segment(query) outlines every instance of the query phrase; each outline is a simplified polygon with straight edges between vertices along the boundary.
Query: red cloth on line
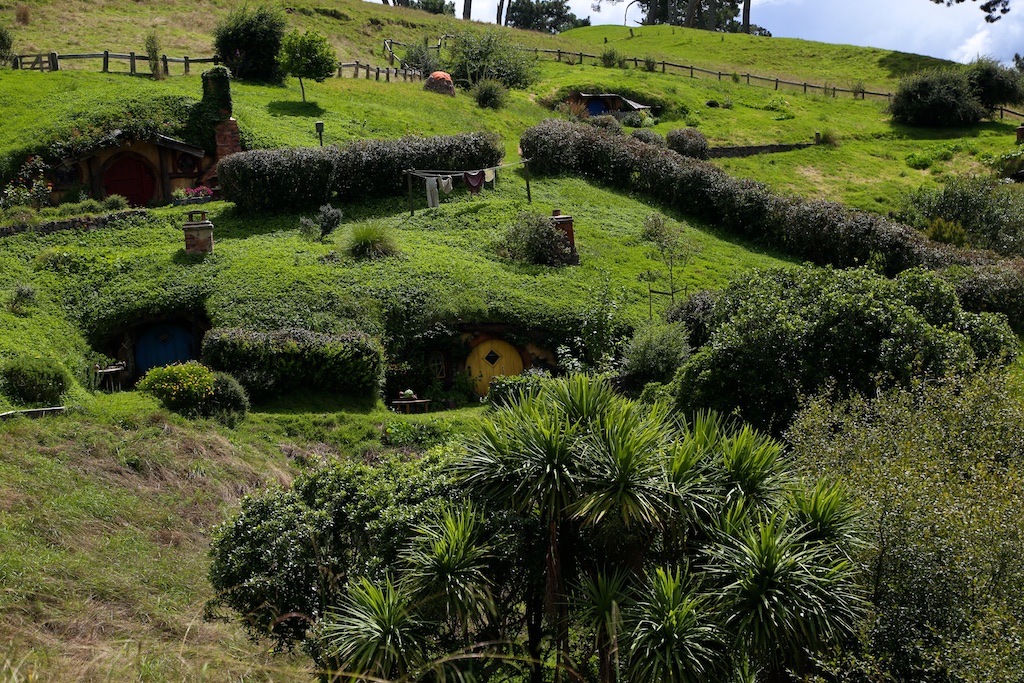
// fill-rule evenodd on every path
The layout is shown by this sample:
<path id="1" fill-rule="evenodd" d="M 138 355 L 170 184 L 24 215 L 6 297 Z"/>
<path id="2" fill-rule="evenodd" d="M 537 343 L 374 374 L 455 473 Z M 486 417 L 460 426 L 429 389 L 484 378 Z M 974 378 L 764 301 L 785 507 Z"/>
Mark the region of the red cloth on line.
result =
<path id="1" fill-rule="evenodd" d="M 485 180 L 485 173 L 482 171 L 470 172 L 465 172 L 463 178 L 465 183 L 469 189 L 470 193 L 474 195 L 479 194 Z"/>

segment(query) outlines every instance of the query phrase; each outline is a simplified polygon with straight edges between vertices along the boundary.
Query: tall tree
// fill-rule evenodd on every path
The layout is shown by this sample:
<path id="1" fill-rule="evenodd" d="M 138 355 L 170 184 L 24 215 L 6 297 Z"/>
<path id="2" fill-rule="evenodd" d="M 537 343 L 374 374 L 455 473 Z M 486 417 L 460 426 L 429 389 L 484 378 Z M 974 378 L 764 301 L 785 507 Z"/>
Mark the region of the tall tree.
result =
<path id="1" fill-rule="evenodd" d="M 331 76 L 337 65 L 336 53 L 325 36 L 315 31 L 306 30 L 302 35 L 294 29 L 283 38 L 279 59 L 280 67 L 284 74 L 294 76 L 299 79 L 303 102 L 306 101 L 303 79 L 308 78 L 320 83 Z"/>
<path id="2" fill-rule="evenodd" d="M 980 5 L 980 9 L 986 14 L 985 19 L 987 22 L 992 23 L 999 20 L 1001 16 L 1007 14 L 1010 10 L 1010 0 L 987 0 Z M 964 3 L 967 0 L 931 0 L 937 4 L 944 4 L 947 6 Z M 978 0 L 971 0 L 976 2 Z"/>
<path id="3" fill-rule="evenodd" d="M 472 0 L 464 0 L 463 16 L 463 20 L 470 21 L 471 17 Z"/>

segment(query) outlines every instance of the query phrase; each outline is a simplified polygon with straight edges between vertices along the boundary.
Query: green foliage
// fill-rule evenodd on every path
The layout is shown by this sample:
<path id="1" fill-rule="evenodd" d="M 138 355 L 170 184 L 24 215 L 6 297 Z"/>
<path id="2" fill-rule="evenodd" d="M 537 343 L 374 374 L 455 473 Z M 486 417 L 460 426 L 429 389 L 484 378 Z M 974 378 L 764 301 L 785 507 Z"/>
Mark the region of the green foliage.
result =
<path id="1" fill-rule="evenodd" d="M 657 132 L 647 129 L 639 128 L 630 132 L 630 136 L 645 143 L 660 147 L 666 147 L 667 143 L 665 138 Z"/>
<path id="2" fill-rule="evenodd" d="M 524 88 L 538 79 L 534 56 L 518 47 L 511 39 L 511 34 L 496 27 L 478 28 L 459 27 L 448 39 L 448 52 L 443 62 L 456 82 L 466 85 L 472 85 L 484 79 L 498 80 L 510 88 Z"/>
<path id="3" fill-rule="evenodd" d="M 398 418 L 394 418 L 384 424 L 382 441 L 388 445 L 396 447 L 414 447 L 418 449 L 424 449 L 444 443 L 454 438 L 455 434 L 452 424 L 444 420 L 438 419 L 432 419 L 425 421 L 411 421 Z"/>
<path id="4" fill-rule="evenodd" d="M 566 233 L 557 227 L 551 217 L 531 212 L 523 212 L 518 215 L 505 234 L 501 249 L 502 253 L 509 258 L 526 263 L 556 267 L 570 263 L 572 259 L 572 253 Z"/>
<path id="5" fill-rule="evenodd" d="M 14 54 L 13 49 L 13 32 L 5 26 L 0 26 L 0 69 L 4 69 L 8 67 L 11 59 Z"/>
<path id="6" fill-rule="evenodd" d="M 243 5 L 234 10 L 218 23 L 214 31 L 214 48 L 235 78 L 275 83 L 281 81 L 281 72 L 278 58 L 285 33 L 286 21 L 283 12 L 279 9 L 264 5 L 254 8 Z"/>
<path id="7" fill-rule="evenodd" d="M 354 258 L 371 260 L 385 258 L 397 255 L 400 251 L 391 230 L 386 224 L 376 221 L 369 221 L 353 226 L 349 236 L 346 249 L 348 254 Z"/>
<path id="8" fill-rule="evenodd" d="M 218 163 L 218 175 L 225 198 L 233 201 L 241 212 L 249 214 L 264 213 L 279 213 L 284 211 L 307 210 L 328 204 L 334 189 L 334 180 L 337 169 L 337 154 L 334 149 L 309 147 L 274 150 L 257 150 L 233 154 Z"/>
<path id="9" fill-rule="evenodd" d="M 343 215 L 342 211 L 328 204 L 321 205 L 316 216 L 312 218 L 300 217 L 300 232 L 309 239 L 315 239 L 322 242 L 340 226 Z"/>
<path id="10" fill-rule="evenodd" d="M 423 74 L 429 74 L 440 69 L 441 65 L 440 58 L 438 50 L 429 48 L 426 45 L 419 44 L 409 45 L 402 60 L 403 67 L 420 70 Z"/>
<path id="11" fill-rule="evenodd" d="M 27 309 L 36 303 L 38 296 L 38 292 L 36 288 L 30 284 L 22 283 L 17 283 L 10 295 L 7 303 L 7 307 L 10 312 L 19 315 L 23 315 L 27 313 Z"/>
<path id="12" fill-rule="evenodd" d="M 968 75 L 964 70 L 955 68 L 926 70 L 903 79 L 889 106 L 889 111 L 894 121 L 908 125 L 943 127 L 972 125 L 982 120 L 989 112 L 979 99 Z"/>
<path id="13" fill-rule="evenodd" d="M 215 379 L 214 374 L 209 368 L 195 361 L 152 368 L 139 381 L 136 388 L 157 398 L 169 409 L 187 416 L 196 416 L 208 413 L 208 407 L 214 396 Z"/>
<path id="14" fill-rule="evenodd" d="M 154 78 L 158 80 L 163 79 L 163 74 L 160 61 L 160 48 L 158 36 L 154 30 L 146 35 L 145 47 L 150 70 Z"/>
<path id="15" fill-rule="evenodd" d="M 670 130 L 666 136 L 666 141 L 668 148 L 684 156 L 700 159 L 707 159 L 709 155 L 708 143 L 705 136 L 698 130 L 694 128 L 684 128 Z"/>
<path id="16" fill-rule="evenodd" d="M 1019 149 L 1004 153 L 989 159 L 988 164 L 994 168 L 998 174 L 1004 177 L 1008 177 L 1018 173 L 1024 169 L 1024 148 L 1017 148 Z"/>
<path id="17" fill-rule="evenodd" d="M 435 15 L 454 16 L 455 12 L 455 6 L 454 2 L 447 2 L 444 0 L 412 0 L 409 6 L 414 9 L 418 9 Z"/>
<path id="18" fill-rule="evenodd" d="M 511 27 L 548 33 L 558 33 L 581 26 L 590 25 L 589 18 L 579 19 L 571 11 L 567 0 L 510 0 L 506 18 L 506 25 Z"/>
<path id="19" fill-rule="evenodd" d="M 242 385 L 232 375 L 222 372 L 214 372 L 213 392 L 205 404 L 203 412 L 231 426 L 234 426 L 249 413 L 250 401 L 247 393 Z"/>
<path id="20" fill-rule="evenodd" d="M 41 156 L 29 156 L 17 172 L 17 177 L 9 182 L 0 195 L 0 209 L 7 209 L 13 207 L 28 206 L 38 210 L 49 205 L 50 201 L 51 185 L 45 176 L 49 168 Z"/>
<path id="21" fill-rule="evenodd" d="M 624 350 L 620 372 L 623 380 L 636 389 L 640 389 L 650 382 L 661 382 L 666 383 L 671 380 L 690 354 L 690 350 L 685 327 L 677 322 L 665 324 L 651 324 L 638 329 Z"/>
<path id="22" fill-rule="evenodd" d="M 585 123 L 605 131 L 613 135 L 623 135 L 623 125 L 614 115 L 605 115 L 601 115 L 589 117 L 585 119 Z"/>
<path id="23" fill-rule="evenodd" d="M 210 367 L 233 374 L 254 398 L 264 398 L 275 394 L 296 391 L 322 391 L 357 397 L 376 397 L 383 378 L 383 352 L 378 342 L 367 335 L 357 332 L 341 335 L 328 335 L 302 330 L 284 330 L 273 332 L 258 332 L 249 330 L 218 328 L 207 333 L 203 341 L 202 358 Z"/>
<path id="24" fill-rule="evenodd" d="M 622 58 L 622 55 L 613 47 L 607 47 L 601 52 L 600 57 L 601 65 L 606 68 L 612 68 L 616 67 Z"/>
<path id="25" fill-rule="evenodd" d="M 1024 631 L 1024 614 L 1020 609 L 1024 581 L 1020 563 L 1010 560 L 1024 552 L 1021 507 L 1022 448 L 1020 387 L 1000 372 L 971 378 L 920 384 L 911 388 L 884 392 L 876 398 L 854 397 L 844 401 L 822 397 L 812 401 L 796 419 L 788 435 L 804 472 L 842 478 L 853 494 L 864 501 L 870 542 L 854 555 L 872 578 L 871 609 L 862 623 L 863 641 L 846 649 L 847 662 L 837 667 L 837 680 L 857 680 L 856 670 L 869 667 L 880 669 L 878 680 L 1004 680 L 1024 664 L 1017 640 Z"/>
<path id="26" fill-rule="evenodd" d="M 545 381 L 549 379 L 551 374 L 546 371 L 529 369 L 518 375 L 498 375 L 491 378 L 488 388 L 488 392 L 485 398 L 488 405 L 493 408 L 497 408 L 515 405 L 525 399 L 538 393 Z"/>
<path id="27" fill-rule="evenodd" d="M 675 388 L 677 405 L 684 413 L 707 407 L 727 413 L 737 410 L 746 421 L 763 428 L 781 431 L 797 411 L 799 398 L 830 387 L 841 394 L 873 394 L 878 386 L 908 386 L 917 379 L 969 374 L 980 365 L 1003 364 L 1016 355 L 1016 346 L 1006 320 L 984 322 L 995 325 L 992 336 L 978 337 L 978 349 L 971 329 L 981 323 L 977 314 L 964 313 L 950 285 L 932 274 L 912 270 L 895 283 L 869 272 L 806 269 L 757 273 L 735 280 L 716 304 L 716 325 L 707 344 L 691 357 L 678 374 Z"/>
<path id="28" fill-rule="evenodd" d="M 298 77 L 304 101 L 306 102 L 303 79 L 309 79 L 321 83 L 333 74 L 337 66 L 338 61 L 334 50 L 327 38 L 322 34 L 307 29 L 304 33 L 294 30 L 285 35 L 282 40 L 278 62 L 282 75 Z"/>
<path id="29" fill-rule="evenodd" d="M 15 401 L 27 404 L 57 405 L 62 395 L 72 382 L 66 369 L 59 363 L 53 360 L 37 356 L 21 355 L 10 360 L 2 367 L 2 388 L 4 393 Z"/>
<path id="30" fill-rule="evenodd" d="M 481 79 L 473 88 L 472 95 L 480 108 L 501 109 L 508 103 L 508 90 L 502 82 L 495 79 Z"/>
<path id="31" fill-rule="evenodd" d="M 989 112 L 993 111 L 1000 105 L 1018 105 L 1024 102 L 1024 80 L 1020 71 L 1005 66 L 991 57 L 978 57 L 964 68 L 977 98 L 985 109 Z"/>

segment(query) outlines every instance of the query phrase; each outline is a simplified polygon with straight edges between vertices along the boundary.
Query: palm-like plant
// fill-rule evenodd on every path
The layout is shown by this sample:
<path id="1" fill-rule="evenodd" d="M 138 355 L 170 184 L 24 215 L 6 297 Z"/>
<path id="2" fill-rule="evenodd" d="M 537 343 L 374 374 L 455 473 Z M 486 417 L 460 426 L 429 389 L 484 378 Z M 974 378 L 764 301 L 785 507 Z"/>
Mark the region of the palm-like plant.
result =
<path id="1" fill-rule="evenodd" d="M 864 516 L 862 509 L 842 483 L 824 478 L 817 481 L 811 490 L 795 489 L 792 494 L 792 505 L 794 512 L 794 521 L 804 527 L 806 541 L 832 543 L 844 550 L 863 547 L 865 540 L 861 534 Z"/>
<path id="2" fill-rule="evenodd" d="M 687 587 L 682 570 L 677 569 L 658 569 L 650 581 L 645 595 L 629 613 L 628 664 L 629 680 L 638 682 L 657 681 L 664 683 L 692 683 L 719 680 L 724 670 L 723 666 L 726 660 L 722 635 L 709 617 L 714 613 L 710 601 Z"/>
<path id="3" fill-rule="evenodd" d="M 426 643 L 423 625 L 412 612 L 410 594 L 398 589 L 388 576 L 382 586 L 377 586 L 364 577 L 352 587 L 341 606 L 327 613 L 323 630 L 323 646 L 325 655 L 341 667 L 337 675 L 356 680 L 397 680 L 407 677 L 416 679 L 425 662 Z"/>
<path id="4" fill-rule="evenodd" d="M 720 453 L 717 465 L 723 491 L 724 506 L 729 506 L 741 498 L 767 509 L 778 503 L 788 481 L 787 474 L 789 467 L 780 442 L 755 430 L 747 424 L 730 434 L 723 435 L 718 446 Z"/>
<path id="5" fill-rule="evenodd" d="M 777 512 L 766 519 L 752 521 L 732 536 L 723 538 L 708 551 L 710 561 L 705 570 L 718 581 L 725 628 L 732 634 L 738 651 L 745 653 L 763 672 L 767 681 L 784 680 L 785 668 L 800 670 L 805 666 L 805 654 L 852 632 L 855 620 L 862 608 L 863 596 L 855 585 L 855 566 L 830 543 L 808 542 L 803 527 L 793 528 L 786 515 Z"/>
<path id="6" fill-rule="evenodd" d="M 427 523 L 416 528 L 414 539 L 403 557 L 409 569 L 405 577 L 408 586 L 419 602 L 425 605 L 438 604 L 447 621 L 456 623 L 464 645 L 468 645 L 468 634 L 470 623 L 494 611 L 489 582 L 485 574 L 485 568 L 490 549 L 480 541 L 479 519 L 472 503 L 460 509 L 444 508 Z"/>
<path id="7" fill-rule="evenodd" d="M 599 573 L 591 577 L 584 578 L 579 587 L 579 597 L 577 601 L 581 619 L 595 632 L 595 645 L 599 660 L 599 679 L 601 683 L 614 683 L 619 666 L 619 634 L 621 630 L 623 609 L 631 600 L 626 573 L 615 572 L 611 574 Z"/>

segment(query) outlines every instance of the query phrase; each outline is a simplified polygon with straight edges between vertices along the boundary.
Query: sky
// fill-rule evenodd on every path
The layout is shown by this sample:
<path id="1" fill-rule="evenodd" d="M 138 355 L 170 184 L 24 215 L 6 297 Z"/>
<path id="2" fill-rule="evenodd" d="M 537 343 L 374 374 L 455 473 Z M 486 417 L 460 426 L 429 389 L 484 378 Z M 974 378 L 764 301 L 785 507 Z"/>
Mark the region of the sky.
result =
<path id="1" fill-rule="evenodd" d="M 965 62 L 980 56 L 989 56 L 1010 64 L 1015 53 L 1024 54 L 1024 0 L 1013 0 L 1011 12 L 992 24 L 986 23 L 977 2 L 969 1 L 950 7 L 936 4 L 928 0 L 753 0 L 751 22 L 766 28 L 775 36 L 890 49 Z M 592 0 L 568 0 L 573 13 L 581 17 L 590 16 L 593 24 L 638 25 L 642 15 L 637 4 L 627 8 L 628 0 L 613 2 L 603 0 L 600 13 L 591 9 Z M 472 20 L 491 22 L 495 20 L 497 0 L 472 0 Z M 462 1 L 455 0 L 457 16 L 462 17 Z"/>

